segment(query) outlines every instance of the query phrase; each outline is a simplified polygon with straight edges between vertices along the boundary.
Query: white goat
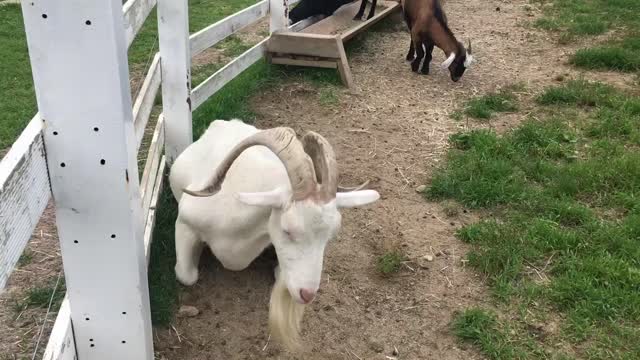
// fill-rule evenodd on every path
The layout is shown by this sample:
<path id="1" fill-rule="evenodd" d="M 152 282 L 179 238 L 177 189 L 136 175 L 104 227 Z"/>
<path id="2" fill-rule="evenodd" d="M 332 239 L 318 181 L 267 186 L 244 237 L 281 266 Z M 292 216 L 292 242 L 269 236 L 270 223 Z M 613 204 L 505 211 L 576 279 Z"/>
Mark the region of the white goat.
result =
<path id="1" fill-rule="evenodd" d="M 326 243 L 339 232 L 341 216 L 337 208 L 362 206 L 379 200 L 379 194 L 372 190 L 360 190 L 363 186 L 344 192 L 338 192 L 336 155 L 329 143 L 320 135 L 310 132 L 299 141 L 291 128 L 276 128 L 261 131 L 238 120 L 225 121 L 217 120 L 212 123 L 200 139 L 187 148 L 176 160 L 171 169 L 170 185 L 179 207 L 175 236 L 177 261 L 175 269 L 178 280 L 187 286 L 197 282 L 199 258 L 205 243 L 226 269 L 237 271 L 245 269 L 270 243 L 274 245 L 279 263 L 275 270 L 276 281 L 271 294 L 269 316 L 269 322 L 271 333 L 290 349 L 298 348 L 300 324 L 304 306 L 312 301 L 319 287 Z"/>

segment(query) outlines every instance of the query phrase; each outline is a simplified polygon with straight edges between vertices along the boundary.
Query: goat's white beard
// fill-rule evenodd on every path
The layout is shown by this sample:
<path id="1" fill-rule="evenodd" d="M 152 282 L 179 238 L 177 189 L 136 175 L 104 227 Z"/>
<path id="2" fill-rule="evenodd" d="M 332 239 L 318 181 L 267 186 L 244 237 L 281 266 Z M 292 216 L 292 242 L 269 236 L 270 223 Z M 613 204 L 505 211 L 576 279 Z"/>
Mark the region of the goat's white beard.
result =
<path id="1" fill-rule="evenodd" d="M 276 276 L 276 280 L 271 293 L 269 313 L 269 326 L 272 336 L 282 344 L 287 350 L 295 350 L 299 349 L 300 339 L 300 327 L 305 307 L 305 305 L 300 304 L 293 299 L 286 285 L 280 276 Z"/>

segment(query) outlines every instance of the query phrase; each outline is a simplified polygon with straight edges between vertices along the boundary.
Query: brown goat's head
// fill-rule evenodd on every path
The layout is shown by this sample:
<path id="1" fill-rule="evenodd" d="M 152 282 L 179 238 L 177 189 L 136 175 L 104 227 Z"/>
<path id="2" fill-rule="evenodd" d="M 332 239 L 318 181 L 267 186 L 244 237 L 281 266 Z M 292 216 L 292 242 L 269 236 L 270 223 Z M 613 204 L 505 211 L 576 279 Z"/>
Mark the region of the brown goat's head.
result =
<path id="1" fill-rule="evenodd" d="M 473 61 L 471 43 L 469 39 L 468 47 L 466 50 L 461 42 L 458 42 L 457 51 L 451 54 L 448 59 L 443 62 L 442 67 L 444 68 L 448 68 L 450 73 L 451 79 L 452 81 L 457 82 L 463 75 L 466 69 L 469 68 Z"/>

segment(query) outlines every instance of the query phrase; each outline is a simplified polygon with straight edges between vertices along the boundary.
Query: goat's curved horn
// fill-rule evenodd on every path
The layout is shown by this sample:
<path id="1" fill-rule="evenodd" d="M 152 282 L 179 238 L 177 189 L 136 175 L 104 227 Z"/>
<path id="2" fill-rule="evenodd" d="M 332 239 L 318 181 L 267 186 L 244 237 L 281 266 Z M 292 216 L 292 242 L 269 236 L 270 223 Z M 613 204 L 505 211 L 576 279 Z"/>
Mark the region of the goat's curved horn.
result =
<path id="1" fill-rule="evenodd" d="M 368 180 L 362 184 L 356 187 L 348 187 L 338 186 L 337 188 L 338 192 L 349 192 L 358 191 L 363 189 L 368 185 L 370 181 Z"/>
<path id="2" fill-rule="evenodd" d="M 317 133 L 310 131 L 302 138 L 302 142 L 305 152 L 309 155 L 313 162 L 317 178 L 318 188 L 318 194 L 319 200 L 328 201 L 335 199 L 338 186 L 338 173 L 336 157 L 332 147 L 326 139 Z"/>
<path id="3" fill-rule="evenodd" d="M 264 146 L 268 148 L 279 157 L 286 169 L 290 180 L 294 200 L 298 200 L 305 199 L 315 191 L 317 185 L 313 162 L 310 157 L 306 154 L 302 145 L 296 137 L 294 130 L 290 128 L 281 127 L 261 131 L 247 138 L 235 146 L 214 172 L 213 176 L 209 179 L 203 189 L 194 191 L 192 190 L 183 189 L 183 192 L 192 196 L 201 197 L 206 197 L 214 195 L 219 191 L 229 169 L 238 156 L 246 149 L 253 146 Z"/>
<path id="4" fill-rule="evenodd" d="M 449 67 L 454 60 L 456 56 L 456 53 L 454 52 L 452 52 L 449 56 L 441 65 L 442 68 L 445 69 Z"/>

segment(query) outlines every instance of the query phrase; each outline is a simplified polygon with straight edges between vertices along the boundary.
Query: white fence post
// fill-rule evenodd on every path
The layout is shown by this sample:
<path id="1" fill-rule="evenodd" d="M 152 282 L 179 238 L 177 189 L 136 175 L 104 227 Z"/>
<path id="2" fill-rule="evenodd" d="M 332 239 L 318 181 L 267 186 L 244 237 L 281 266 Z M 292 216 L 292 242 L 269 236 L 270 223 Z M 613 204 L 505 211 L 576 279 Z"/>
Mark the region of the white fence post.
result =
<path id="1" fill-rule="evenodd" d="M 125 35 L 121 0 L 69 0 L 60 2 L 23 2 L 22 6 L 39 111 L 42 119 L 47 161 L 54 201 L 77 357 L 83 359 L 153 360 L 153 350 L 147 272 L 143 242 L 143 224 L 130 93 Z"/>
<path id="2" fill-rule="evenodd" d="M 188 15 L 188 0 L 159 0 L 157 5 L 159 42 L 161 58 L 162 80 L 162 91 L 163 111 L 165 122 L 165 152 L 167 161 L 170 165 L 184 149 L 192 143 L 193 139 L 191 111 L 191 62 Z"/>
<path id="3" fill-rule="evenodd" d="M 269 10 L 270 14 L 270 31 L 271 33 L 275 32 L 279 30 L 287 29 L 289 20 L 288 15 L 288 0 L 270 0 L 270 6 Z"/>

